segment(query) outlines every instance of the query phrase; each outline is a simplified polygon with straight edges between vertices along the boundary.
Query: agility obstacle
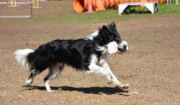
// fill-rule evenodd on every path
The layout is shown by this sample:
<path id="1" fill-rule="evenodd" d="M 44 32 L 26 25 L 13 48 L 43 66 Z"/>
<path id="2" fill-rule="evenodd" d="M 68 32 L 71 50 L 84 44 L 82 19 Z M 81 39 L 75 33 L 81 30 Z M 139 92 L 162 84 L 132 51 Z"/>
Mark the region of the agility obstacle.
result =
<path id="1" fill-rule="evenodd" d="M 41 8 L 43 7 L 39 7 L 39 0 L 33 0 L 33 8 Z"/>
<path id="2" fill-rule="evenodd" d="M 89 11 L 89 8 L 91 9 L 91 8 L 95 11 L 102 11 L 106 9 L 104 8 L 118 8 L 119 4 L 128 3 L 132 3 L 147 2 L 151 2 L 164 3 L 169 0 L 74 0 L 73 4 L 75 12 L 80 13 L 84 11 Z M 91 4 L 90 5 L 92 5 L 92 7 L 89 7 L 89 3 L 90 2 Z"/>
<path id="3" fill-rule="evenodd" d="M 10 3 L 9 7 L 19 7 L 18 2 L 15 0 L 11 0 Z"/>
<path id="4" fill-rule="evenodd" d="M 29 15 L 22 15 L 12 16 L 14 15 L 8 16 L 0 16 L 0 19 L 6 19 L 19 18 L 30 18 L 28 19 L 33 20 L 33 7 L 32 0 L 29 0 L 30 7 L 30 11 Z M 18 4 L 16 0 L 11 0 L 11 1 L 10 5 L 13 7 L 17 7 Z M 11 4 L 11 3 L 12 3 L 13 4 Z"/>
<path id="5" fill-rule="evenodd" d="M 178 0 L 176 0 L 176 5 L 180 4 L 178 2 Z"/>
<path id="6" fill-rule="evenodd" d="M 17 0 L 10 0 L 9 3 L 10 3 L 9 7 L 20 7 L 20 5 L 19 5 Z M 39 0 L 32 0 L 33 8 L 42 8 L 40 7 L 39 6 Z"/>

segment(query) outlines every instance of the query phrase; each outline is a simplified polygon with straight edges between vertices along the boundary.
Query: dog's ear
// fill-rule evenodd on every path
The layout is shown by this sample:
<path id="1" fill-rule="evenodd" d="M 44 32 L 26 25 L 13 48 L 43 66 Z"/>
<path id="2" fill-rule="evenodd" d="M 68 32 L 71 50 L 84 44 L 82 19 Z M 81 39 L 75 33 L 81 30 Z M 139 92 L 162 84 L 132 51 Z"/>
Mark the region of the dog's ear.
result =
<path id="1" fill-rule="evenodd" d="M 107 26 L 103 25 L 102 30 L 105 31 L 109 30 L 109 28 Z"/>
<path id="2" fill-rule="evenodd" d="M 110 30 L 109 29 L 107 26 L 103 25 L 104 26 L 100 29 L 100 33 L 103 35 L 109 35 Z"/>
<path id="3" fill-rule="evenodd" d="M 113 22 L 111 22 L 110 25 L 114 27 L 116 27 L 116 24 Z"/>
<path id="4" fill-rule="evenodd" d="M 109 27 L 109 29 L 113 31 L 117 31 L 116 26 L 117 25 L 113 22 L 112 22 L 108 25 Z"/>

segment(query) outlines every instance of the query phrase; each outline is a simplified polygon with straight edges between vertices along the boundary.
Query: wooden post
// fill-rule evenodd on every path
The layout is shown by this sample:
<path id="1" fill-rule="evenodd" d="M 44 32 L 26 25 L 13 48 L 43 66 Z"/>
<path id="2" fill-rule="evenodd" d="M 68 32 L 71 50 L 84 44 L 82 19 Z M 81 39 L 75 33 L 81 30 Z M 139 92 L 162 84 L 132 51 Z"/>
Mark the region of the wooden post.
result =
<path id="1" fill-rule="evenodd" d="M 33 0 L 33 8 L 42 8 L 40 7 L 39 6 L 39 0 Z"/>
<path id="2" fill-rule="evenodd" d="M 169 0 L 166 0 L 167 5 L 169 5 Z"/>
<path id="3" fill-rule="evenodd" d="M 176 5 L 178 5 L 178 0 L 176 0 Z"/>

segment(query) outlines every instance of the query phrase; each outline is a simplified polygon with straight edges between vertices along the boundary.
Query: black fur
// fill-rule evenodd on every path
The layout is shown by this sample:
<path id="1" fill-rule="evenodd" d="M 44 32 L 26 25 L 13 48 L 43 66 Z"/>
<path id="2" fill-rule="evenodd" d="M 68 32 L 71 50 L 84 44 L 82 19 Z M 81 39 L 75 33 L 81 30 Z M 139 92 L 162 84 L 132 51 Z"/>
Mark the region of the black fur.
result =
<path id="1" fill-rule="evenodd" d="M 28 56 L 28 61 L 31 61 L 33 65 L 34 68 L 32 69 L 36 69 L 42 71 L 54 64 L 59 63 L 64 63 L 77 69 L 82 70 L 88 70 L 89 61 L 90 55 L 95 54 L 99 56 L 101 55 L 101 52 L 95 50 L 96 43 L 93 42 L 95 41 L 89 40 L 79 39 L 77 40 L 55 40 L 46 44 L 42 45 L 36 50 Z"/>
<path id="2" fill-rule="evenodd" d="M 104 26 L 86 38 L 78 39 L 61 40 L 59 39 L 49 42 L 40 46 L 35 50 L 34 51 L 30 49 L 21 49 L 17 50 L 14 52 L 16 61 L 28 69 L 31 73 L 29 77 L 26 82 L 27 86 L 28 85 L 32 84 L 35 77 L 37 75 L 48 68 L 49 69 L 49 73 L 48 74 L 44 79 L 45 84 L 47 91 L 52 92 L 51 87 L 50 89 L 49 81 L 59 76 L 61 73 L 65 65 L 71 66 L 77 70 L 85 71 L 87 73 L 93 73 L 97 74 L 104 75 L 107 77 L 108 81 L 112 82 L 117 86 L 121 88 L 128 88 L 128 85 L 124 85 L 119 82 L 115 76 L 111 71 L 107 61 L 108 57 L 107 55 L 108 53 L 112 54 L 116 52 L 118 48 L 119 52 L 124 52 L 129 49 L 128 48 L 127 43 L 126 41 L 121 41 L 121 38 L 116 28 L 116 27 L 115 23 L 111 23 L 110 25 Z"/>
<path id="3" fill-rule="evenodd" d="M 97 46 L 104 46 L 113 41 L 115 41 L 118 43 L 122 42 L 121 41 L 120 35 L 118 33 L 116 29 L 116 27 L 114 23 L 111 23 L 111 24 L 107 26 L 103 26 L 103 27 L 99 29 L 99 35 L 95 36 L 93 40 L 87 39 L 67 40 L 55 40 L 48 43 L 42 45 L 32 53 L 29 54 L 27 58 L 27 63 L 31 64 L 31 70 L 35 69 L 37 71 L 41 72 L 47 68 L 53 66 L 54 64 L 61 63 L 71 66 L 76 69 L 79 70 L 89 70 L 88 65 L 89 67 L 90 61 L 90 56 L 94 54 L 99 58 L 100 57 L 102 53 L 101 51 L 97 51 Z"/>

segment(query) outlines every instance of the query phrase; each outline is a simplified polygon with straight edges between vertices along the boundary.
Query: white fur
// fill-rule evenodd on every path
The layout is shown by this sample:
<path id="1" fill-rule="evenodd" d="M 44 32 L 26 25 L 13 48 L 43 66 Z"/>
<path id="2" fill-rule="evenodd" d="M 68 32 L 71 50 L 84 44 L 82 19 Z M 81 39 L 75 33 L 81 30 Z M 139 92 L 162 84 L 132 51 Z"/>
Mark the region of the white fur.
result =
<path id="1" fill-rule="evenodd" d="M 103 46 L 97 46 L 97 49 L 95 50 L 102 51 L 103 51 L 104 54 L 107 50 L 109 53 L 109 54 L 113 54 L 117 52 L 118 50 L 118 46 L 116 42 L 114 41 L 112 42 L 111 42 L 106 45 L 108 47 L 106 48 Z M 96 37 L 98 35 L 99 31 L 95 31 L 95 32 L 91 34 L 88 36 L 87 35 L 87 39 L 93 40 L 95 36 Z"/>
<path id="2" fill-rule="evenodd" d="M 29 70 L 30 70 L 30 64 L 27 63 L 27 55 L 30 53 L 35 52 L 31 49 L 19 49 L 21 50 L 17 50 L 14 52 L 15 58 L 20 65 L 21 63 L 21 65 Z"/>
<path id="3" fill-rule="evenodd" d="M 106 53 L 101 56 L 103 57 L 101 57 L 99 62 L 100 64 L 104 69 L 105 70 L 108 72 L 111 77 L 111 80 L 108 82 L 113 82 L 117 87 L 120 83 L 116 77 L 111 70 L 108 63 L 108 54 Z"/>
<path id="4" fill-rule="evenodd" d="M 99 32 L 100 31 L 95 31 L 95 32 L 91 34 L 88 36 L 87 35 L 87 39 L 93 40 L 93 38 L 97 36 Z"/>
<path id="5" fill-rule="evenodd" d="M 107 51 L 109 54 L 113 54 L 117 52 L 118 50 L 118 46 L 116 42 L 114 41 L 112 42 L 111 42 L 104 46 L 96 46 L 96 50 L 98 51 L 102 51 L 102 54 L 105 54 Z"/>
<path id="6" fill-rule="evenodd" d="M 49 83 L 49 81 L 46 81 L 45 84 L 45 86 L 48 92 L 53 92 L 55 91 L 51 90 Z"/>
<path id="7" fill-rule="evenodd" d="M 26 84 L 29 85 L 32 83 L 33 79 L 31 78 L 27 80 L 26 79 Z"/>
<path id="8" fill-rule="evenodd" d="M 59 77 L 60 73 L 61 73 L 61 69 L 59 68 L 59 64 L 58 64 L 56 65 L 55 65 L 51 67 L 50 67 L 48 76 L 49 78 L 49 79 L 45 81 L 46 90 L 49 92 L 53 92 L 50 87 L 49 82 L 49 81 L 58 77 Z"/>
<path id="9" fill-rule="evenodd" d="M 50 75 L 50 79 L 48 80 L 54 79 L 60 76 L 61 70 L 59 67 L 59 64 L 56 65 L 50 68 L 48 76 L 49 75 Z"/>
<path id="10" fill-rule="evenodd" d="M 106 76 L 109 81 L 111 79 L 110 76 L 107 71 L 106 71 L 101 67 L 98 65 L 97 66 L 98 62 L 98 59 L 96 55 L 92 55 L 91 58 L 91 62 L 89 66 L 90 71 L 87 71 L 87 73 L 92 73 L 104 76 Z"/>
<path id="11" fill-rule="evenodd" d="M 98 51 L 102 51 L 102 54 L 106 53 L 108 51 L 107 47 L 103 46 L 96 45 L 96 50 Z"/>
<path id="12" fill-rule="evenodd" d="M 122 41 L 118 46 L 120 49 L 124 49 L 123 46 L 126 45 L 126 47 L 127 45 L 126 50 L 128 50 L 128 45 L 126 41 Z"/>
<path id="13" fill-rule="evenodd" d="M 108 52 L 109 54 L 113 54 L 117 52 L 118 50 L 118 46 L 116 42 L 114 41 L 112 42 L 111 42 L 107 44 Z"/>
<path id="14" fill-rule="evenodd" d="M 117 87 L 120 83 L 112 72 L 108 64 L 108 57 L 107 59 L 108 55 L 106 52 L 104 55 L 103 53 L 103 55 L 98 62 L 98 58 L 94 55 L 92 55 L 91 60 L 91 62 L 89 68 L 91 70 L 86 73 L 92 73 L 100 75 L 106 76 L 108 81 L 111 82 L 113 82 Z"/>
<path id="15" fill-rule="evenodd" d="M 111 82 L 114 83 L 117 87 L 121 88 L 126 89 L 129 87 L 129 84 L 123 84 L 120 82 L 118 80 L 111 70 L 108 63 L 108 53 L 106 53 L 108 52 L 104 53 L 101 57 L 99 61 L 96 55 L 92 55 L 91 58 L 91 62 L 89 68 L 91 70 L 86 72 L 88 73 L 92 73 L 100 75 L 106 76 L 106 77 L 110 84 Z"/>

